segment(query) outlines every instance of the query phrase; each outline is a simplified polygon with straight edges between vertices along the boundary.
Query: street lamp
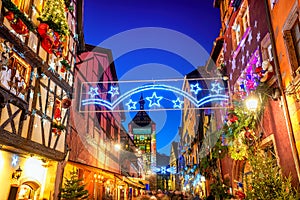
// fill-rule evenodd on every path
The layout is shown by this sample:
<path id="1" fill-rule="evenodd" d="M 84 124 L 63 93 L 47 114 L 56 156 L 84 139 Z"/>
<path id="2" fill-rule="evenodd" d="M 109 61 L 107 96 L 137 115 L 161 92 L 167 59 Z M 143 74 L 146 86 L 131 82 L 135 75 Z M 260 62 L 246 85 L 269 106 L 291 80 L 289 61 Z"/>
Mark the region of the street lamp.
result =
<path id="1" fill-rule="evenodd" d="M 121 145 L 117 143 L 117 144 L 114 145 L 116 151 L 119 151 L 121 149 Z"/>
<path id="2" fill-rule="evenodd" d="M 248 97 L 245 102 L 246 104 L 247 109 L 251 111 L 255 111 L 257 109 L 258 105 L 258 101 L 259 101 L 257 97 L 253 95 L 252 95 L 248 96 Z"/>

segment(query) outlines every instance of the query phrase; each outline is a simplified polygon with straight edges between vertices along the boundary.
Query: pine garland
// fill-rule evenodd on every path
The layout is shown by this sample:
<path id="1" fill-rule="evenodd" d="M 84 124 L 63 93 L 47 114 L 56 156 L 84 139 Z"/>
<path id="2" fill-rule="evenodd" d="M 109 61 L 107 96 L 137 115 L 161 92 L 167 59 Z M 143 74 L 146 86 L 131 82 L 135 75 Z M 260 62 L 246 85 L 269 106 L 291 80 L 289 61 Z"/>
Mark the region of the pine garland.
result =
<path id="1" fill-rule="evenodd" d="M 14 13 L 14 15 L 16 19 L 19 18 L 23 21 L 26 26 L 27 26 L 28 30 L 35 32 L 36 27 L 33 24 L 28 17 L 26 17 L 24 13 L 19 10 L 17 6 L 13 3 L 12 4 L 11 0 L 2 0 L 2 2 L 5 8 Z"/>
<path id="2" fill-rule="evenodd" d="M 48 24 L 50 28 L 59 33 L 60 35 L 65 36 L 69 35 L 69 29 L 65 11 L 65 4 L 64 0 L 48 0 L 43 8 L 41 16 L 38 18 L 41 22 L 46 23 Z"/>

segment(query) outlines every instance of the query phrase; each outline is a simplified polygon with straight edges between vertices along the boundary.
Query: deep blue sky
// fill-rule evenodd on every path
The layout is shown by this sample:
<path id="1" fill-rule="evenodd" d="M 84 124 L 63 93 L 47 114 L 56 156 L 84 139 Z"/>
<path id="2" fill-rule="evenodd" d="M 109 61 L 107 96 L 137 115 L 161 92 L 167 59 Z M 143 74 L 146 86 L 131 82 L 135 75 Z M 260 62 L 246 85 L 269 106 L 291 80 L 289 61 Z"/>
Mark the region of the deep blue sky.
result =
<path id="1" fill-rule="evenodd" d="M 85 0 L 84 23 L 85 43 L 111 49 L 114 57 L 117 74 L 122 86 L 122 81 L 131 80 L 157 80 L 173 78 L 182 79 L 184 75 L 195 69 L 198 66 L 203 66 L 207 60 L 213 46 L 213 41 L 219 35 L 220 25 L 219 9 L 213 7 L 213 0 L 153 0 L 149 1 L 141 0 Z M 181 116 L 180 111 L 150 112 L 150 115 L 157 124 L 157 148 L 160 152 L 168 154 L 170 149 L 168 145 L 178 132 L 178 127 L 180 126 Z M 135 113 L 127 113 L 127 120 L 123 127 L 127 127 L 127 122 L 131 120 Z"/>

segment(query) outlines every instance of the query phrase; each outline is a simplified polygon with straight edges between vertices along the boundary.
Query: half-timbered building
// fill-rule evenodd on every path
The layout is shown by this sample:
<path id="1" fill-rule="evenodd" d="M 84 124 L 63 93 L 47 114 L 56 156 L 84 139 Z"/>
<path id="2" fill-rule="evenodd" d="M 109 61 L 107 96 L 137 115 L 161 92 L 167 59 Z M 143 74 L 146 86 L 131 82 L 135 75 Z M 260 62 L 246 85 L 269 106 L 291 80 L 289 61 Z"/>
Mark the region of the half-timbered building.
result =
<path id="1" fill-rule="evenodd" d="M 69 1 L 37 0 L 30 1 L 24 0 L 2 0 L 0 4 L 0 53 L 1 57 L 0 62 L 0 168 L 0 199 L 57 199 L 62 176 L 64 163 L 68 150 L 66 146 L 66 136 L 68 132 L 69 108 L 71 104 L 75 57 L 79 36 L 77 17 L 82 14 L 82 1 L 73 0 Z"/>

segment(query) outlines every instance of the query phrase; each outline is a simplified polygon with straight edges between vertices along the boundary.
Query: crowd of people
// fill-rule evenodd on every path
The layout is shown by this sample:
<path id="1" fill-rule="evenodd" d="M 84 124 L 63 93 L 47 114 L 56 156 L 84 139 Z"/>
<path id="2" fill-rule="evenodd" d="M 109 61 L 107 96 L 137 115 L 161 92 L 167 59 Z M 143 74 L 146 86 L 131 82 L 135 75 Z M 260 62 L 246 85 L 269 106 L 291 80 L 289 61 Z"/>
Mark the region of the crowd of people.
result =
<path id="1" fill-rule="evenodd" d="M 201 198 L 199 196 L 199 194 L 192 194 L 184 192 L 178 191 L 180 190 L 170 191 L 166 191 L 158 190 L 157 192 L 155 191 L 150 191 L 145 194 L 143 194 L 136 198 L 136 200 L 201 200 Z"/>

